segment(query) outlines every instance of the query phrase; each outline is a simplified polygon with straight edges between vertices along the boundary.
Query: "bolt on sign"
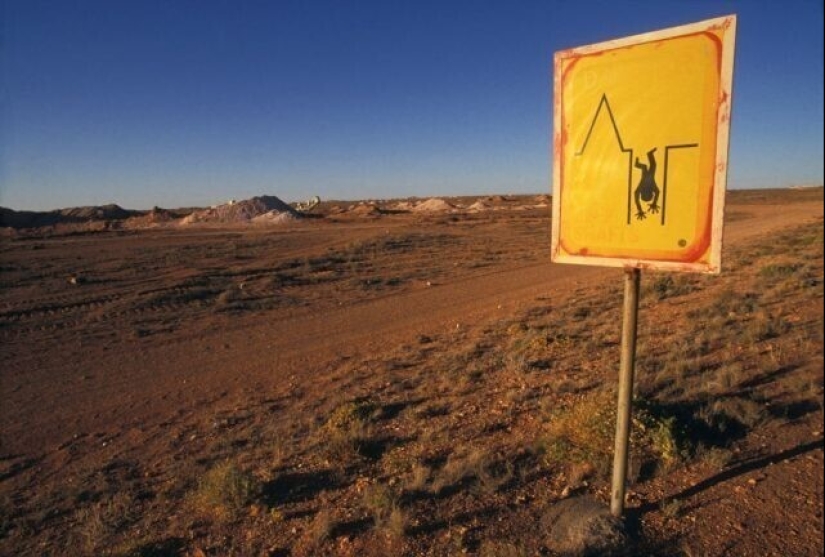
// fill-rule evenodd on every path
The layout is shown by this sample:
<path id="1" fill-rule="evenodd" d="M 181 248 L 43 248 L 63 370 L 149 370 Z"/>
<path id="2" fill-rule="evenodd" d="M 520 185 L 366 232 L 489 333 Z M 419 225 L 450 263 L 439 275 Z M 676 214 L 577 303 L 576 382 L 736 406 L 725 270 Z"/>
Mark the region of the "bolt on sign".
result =
<path id="1" fill-rule="evenodd" d="M 554 177 L 552 255 L 553 262 L 713 273 L 720 272 L 724 200 L 726 181 L 736 16 L 730 16 L 557 52 L 554 61 Z"/>

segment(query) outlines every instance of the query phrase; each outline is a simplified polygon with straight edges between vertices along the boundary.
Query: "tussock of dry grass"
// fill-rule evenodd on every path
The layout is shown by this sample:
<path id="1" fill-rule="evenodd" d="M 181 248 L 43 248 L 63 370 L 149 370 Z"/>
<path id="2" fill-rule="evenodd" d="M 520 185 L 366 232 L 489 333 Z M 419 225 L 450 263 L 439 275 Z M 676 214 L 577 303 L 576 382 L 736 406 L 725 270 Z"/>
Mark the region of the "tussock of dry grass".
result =
<path id="1" fill-rule="evenodd" d="M 257 480 L 250 474 L 243 471 L 234 462 L 228 461 L 216 466 L 210 470 L 200 479 L 197 489 L 192 496 L 192 502 L 198 511 L 208 515 L 210 514 L 221 520 L 231 520 L 237 518 L 244 509 L 260 491 L 260 486 Z"/>

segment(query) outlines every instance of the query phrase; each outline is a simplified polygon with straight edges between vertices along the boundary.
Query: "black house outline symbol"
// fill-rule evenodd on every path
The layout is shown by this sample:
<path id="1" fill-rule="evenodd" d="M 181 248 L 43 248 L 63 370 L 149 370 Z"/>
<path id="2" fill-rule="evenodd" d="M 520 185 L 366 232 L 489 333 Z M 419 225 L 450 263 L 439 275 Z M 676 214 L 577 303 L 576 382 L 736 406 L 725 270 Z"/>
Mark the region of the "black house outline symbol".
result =
<path id="1" fill-rule="evenodd" d="M 590 124 L 587 134 L 580 150 L 573 154 L 580 157 L 585 151 L 602 108 L 606 108 L 620 151 L 627 154 L 628 158 L 626 220 L 627 225 L 632 224 L 632 209 L 631 204 L 633 196 L 633 171 L 634 149 L 625 147 L 606 93 L 603 93 Z M 677 149 L 694 148 L 698 147 L 699 143 L 687 143 L 681 144 L 665 145 L 665 151 L 661 200 L 661 217 L 660 224 L 664 225 L 666 221 L 666 207 L 668 183 L 668 168 L 670 151 Z"/>

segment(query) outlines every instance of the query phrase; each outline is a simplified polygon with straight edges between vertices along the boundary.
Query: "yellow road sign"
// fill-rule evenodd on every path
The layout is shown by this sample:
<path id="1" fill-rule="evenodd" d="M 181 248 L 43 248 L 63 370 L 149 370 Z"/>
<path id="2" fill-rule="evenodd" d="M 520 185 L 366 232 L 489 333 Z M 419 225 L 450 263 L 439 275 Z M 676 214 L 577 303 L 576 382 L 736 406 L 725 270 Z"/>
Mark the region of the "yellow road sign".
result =
<path id="1" fill-rule="evenodd" d="M 552 258 L 555 262 L 719 273 L 721 264 L 721 237 L 724 209 L 736 17 L 729 16 L 683 26 L 558 52 L 554 61 L 554 174 Z"/>

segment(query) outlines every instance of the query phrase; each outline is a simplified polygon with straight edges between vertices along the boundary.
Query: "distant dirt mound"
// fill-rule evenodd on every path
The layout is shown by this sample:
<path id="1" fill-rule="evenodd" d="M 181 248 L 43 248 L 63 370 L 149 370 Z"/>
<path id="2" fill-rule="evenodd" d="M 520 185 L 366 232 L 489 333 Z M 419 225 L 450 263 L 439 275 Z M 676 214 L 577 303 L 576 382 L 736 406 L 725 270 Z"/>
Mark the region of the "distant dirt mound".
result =
<path id="1" fill-rule="evenodd" d="M 381 215 L 381 210 L 376 204 L 372 203 L 363 203 L 363 202 L 356 205 L 350 207 L 347 212 L 352 215 L 365 216 L 377 216 Z"/>
<path id="2" fill-rule="evenodd" d="M 109 204 L 101 206 L 90 206 L 60 209 L 57 214 L 71 222 L 94 220 L 120 220 L 125 219 L 135 214 L 134 212 L 126 210 L 115 204 Z"/>
<path id="3" fill-rule="evenodd" d="M 414 207 L 414 203 L 410 201 L 403 201 L 395 204 L 392 209 L 396 211 L 411 211 Z"/>
<path id="4" fill-rule="evenodd" d="M 155 207 L 144 214 L 138 216 L 134 216 L 128 219 L 124 223 L 124 227 L 129 229 L 150 228 L 166 225 L 174 222 L 181 218 L 180 215 L 176 214 L 172 211 Z"/>
<path id="5" fill-rule="evenodd" d="M 468 207 L 468 211 L 473 212 L 481 212 L 485 211 L 490 210 L 490 206 L 482 201 L 480 200 L 472 204 Z"/>
<path id="6" fill-rule="evenodd" d="M 87 224 L 95 222 L 116 221 L 124 220 L 139 213 L 124 209 L 114 203 L 101 206 L 91 206 L 68 208 L 44 212 L 24 211 L 16 211 L 6 208 L 0 208 L 0 226 L 14 228 L 34 228 L 73 224 Z"/>
<path id="7" fill-rule="evenodd" d="M 300 217 L 299 214 L 287 204 L 275 196 L 258 196 L 250 199 L 237 202 L 231 202 L 211 208 L 194 212 L 182 220 L 181 224 L 186 225 L 199 223 L 222 224 L 240 224 L 252 222 L 282 222 Z"/>
<path id="8" fill-rule="evenodd" d="M 501 203 L 509 201 L 508 199 L 501 195 L 495 195 L 485 198 L 485 201 L 493 203 Z"/>
<path id="9" fill-rule="evenodd" d="M 171 211 L 157 207 L 152 208 L 145 216 L 150 222 L 155 223 L 162 223 L 171 221 L 175 220 L 179 217 Z"/>
<path id="10" fill-rule="evenodd" d="M 24 228 L 38 225 L 33 224 L 39 216 L 45 215 L 42 213 L 37 213 L 26 211 L 17 211 L 4 207 L 0 207 L 0 227 L 17 228 Z"/>
<path id="11" fill-rule="evenodd" d="M 447 212 L 455 209 L 455 206 L 440 198 L 432 198 L 422 202 L 414 207 L 412 211 L 419 213 L 442 212 Z"/>

